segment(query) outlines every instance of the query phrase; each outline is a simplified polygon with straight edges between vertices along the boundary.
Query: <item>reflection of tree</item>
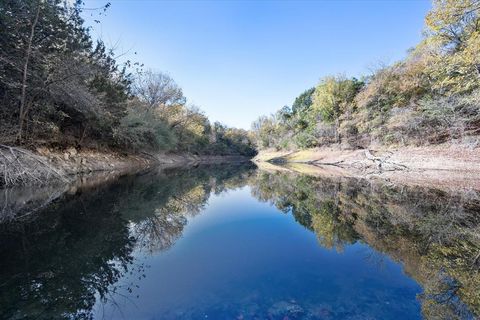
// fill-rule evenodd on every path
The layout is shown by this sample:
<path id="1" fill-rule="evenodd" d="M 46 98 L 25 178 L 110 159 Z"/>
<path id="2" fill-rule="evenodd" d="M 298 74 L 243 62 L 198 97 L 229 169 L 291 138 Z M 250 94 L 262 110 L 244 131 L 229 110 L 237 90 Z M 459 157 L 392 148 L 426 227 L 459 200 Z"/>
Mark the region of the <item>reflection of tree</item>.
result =
<path id="1" fill-rule="evenodd" d="M 238 166 L 210 166 L 180 170 L 160 170 L 141 175 L 124 177 L 107 185 L 86 190 L 79 189 L 75 195 L 66 195 L 35 216 L 34 220 L 4 224 L 0 224 L 0 252 L 2 259 L 0 270 L 0 318 L 43 319 L 74 319 L 90 318 L 97 295 L 104 301 L 114 299 L 119 293 L 119 279 L 127 272 L 141 273 L 143 266 L 133 265 L 132 251 L 139 246 L 151 251 L 167 249 L 181 234 L 188 217 L 201 211 L 211 192 L 220 192 L 228 188 L 243 186 L 252 169 L 251 165 Z"/>
<path id="2" fill-rule="evenodd" d="M 229 189 L 245 185 L 254 166 L 249 163 L 240 165 L 204 165 L 199 167 L 179 170 L 163 170 L 140 177 L 130 179 L 127 189 L 128 191 L 118 204 L 118 209 L 123 217 L 131 222 L 131 231 L 137 240 L 137 245 L 151 252 L 159 251 L 167 249 L 180 237 L 187 222 L 187 218 L 195 215 L 202 211 L 212 191 L 217 194 Z"/>
<path id="3" fill-rule="evenodd" d="M 443 246 L 435 244 L 434 249 L 430 251 L 427 260 L 437 269 L 443 270 L 440 273 L 432 274 L 425 289 L 423 297 L 425 302 L 423 309 L 425 314 L 431 315 L 431 318 L 447 318 L 447 315 L 465 313 L 463 304 L 458 301 L 458 296 L 467 305 L 472 309 L 476 311 L 480 310 L 480 272 L 478 259 L 480 252 L 480 243 L 462 240 L 454 240 L 452 244 L 447 246 Z M 439 308 L 438 305 L 442 306 L 446 305 L 450 307 Z M 452 315 L 448 317 L 454 319 Z"/>
<path id="4" fill-rule="evenodd" d="M 460 319 L 472 317 L 466 307 L 478 315 L 480 314 L 480 236 L 480 205 L 478 192 L 462 193 L 453 193 L 417 187 L 404 187 L 387 186 L 358 179 L 340 178 L 319 178 L 289 173 L 270 173 L 260 172 L 253 182 L 252 194 L 262 201 L 269 201 L 285 212 L 291 211 L 297 221 L 317 234 L 320 243 L 323 247 L 340 249 L 345 245 L 359 240 L 403 263 L 406 272 L 416 279 L 424 287 L 424 293 L 420 296 L 425 317 L 431 319 Z"/>
<path id="5" fill-rule="evenodd" d="M 173 196 L 161 207 L 155 209 L 153 215 L 147 217 L 133 226 L 133 232 L 137 239 L 139 244 L 151 252 L 165 250 L 172 246 L 177 239 L 181 234 L 187 222 L 187 216 L 191 216 L 200 212 L 208 198 L 208 194 L 206 194 L 203 186 L 198 186 L 182 195 Z"/>
<path id="6" fill-rule="evenodd" d="M 2 225 L 0 240 L 0 253 L 2 257 L 2 266 L 0 272 L 0 318 L 15 318 L 29 319 L 88 318 L 97 293 L 102 297 L 107 296 L 110 286 L 116 282 L 132 261 L 130 254 L 133 248 L 134 241 L 130 236 L 125 222 L 112 209 L 111 199 L 105 192 L 91 192 L 88 197 L 83 196 L 57 204 L 49 210 L 42 213 L 41 218 L 27 223 Z"/>
<path id="7" fill-rule="evenodd" d="M 348 221 L 343 221 L 341 216 L 338 211 L 338 208 L 333 201 L 327 201 L 322 203 L 318 210 L 312 216 L 312 227 L 319 238 L 319 241 L 321 245 L 327 248 L 335 248 L 340 251 L 341 251 L 344 245 L 354 243 L 359 237 Z"/>
<path id="8" fill-rule="evenodd" d="M 321 245 L 327 248 L 335 248 L 341 251 L 344 245 L 354 243 L 358 237 L 349 220 L 353 217 L 341 213 L 339 209 L 339 200 L 336 193 L 335 188 L 323 188 L 321 194 L 319 194 L 318 184 L 311 184 L 316 181 L 311 177 L 305 176 L 298 176 L 292 181 L 289 175 L 280 175 L 276 181 L 276 175 L 270 174 L 260 174 L 252 191 L 257 198 L 264 201 L 270 201 L 278 208 L 284 212 L 291 211 L 297 222 L 316 233 Z"/>

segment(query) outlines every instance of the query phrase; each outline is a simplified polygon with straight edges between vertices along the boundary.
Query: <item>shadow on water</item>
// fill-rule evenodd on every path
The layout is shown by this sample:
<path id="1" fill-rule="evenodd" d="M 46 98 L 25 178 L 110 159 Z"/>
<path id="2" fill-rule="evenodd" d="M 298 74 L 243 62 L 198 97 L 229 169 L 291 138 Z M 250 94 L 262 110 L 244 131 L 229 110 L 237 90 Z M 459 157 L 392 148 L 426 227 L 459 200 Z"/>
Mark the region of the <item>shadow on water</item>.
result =
<path id="1" fill-rule="evenodd" d="M 248 185 L 254 198 L 262 202 L 269 202 L 281 211 L 293 215 L 296 221 L 315 234 L 321 247 L 340 252 L 355 243 L 367 244 L 379 257 L 370 257 L 378 262 L 384 255 L 402 264 L 405 273 L 423 287 L 423 291 L 419 296 L 423 317 L 427 319 L 472 319 L 480 314 L 480 199 L 478 192 L 451 193 L 417 187 L 390 186 L 365 180 L 349 178 L 322 178 L 283 172 L 275 173 L 256 170 L 252 164 L 208 166 L 184 169 L 169 169 L 124 177 L 86 188 L 78 188 L 55 195 L 54 201 L 27 219 L 14 220 L 0 224 L 0 319 L 32 319 L 93 318 L 92 308 L 99 301 L 115 303 L 116 296 L 131 293 L 135 283 L 124 283 L 120 280 L 125 274 L 145 275 L 145 265 L 136 260 L 135 253 L 139 251 L 151 254 L 157 254 L 172 247 L 184 231 L 188 219 L 203 212 L 210 195 Z M 250 318 L 263 319 L 327 319 L 342 318 L 334 311 L 314 316 L 307 311 L 298 312 L 293 303 L 276 313 L 271 310 L 259 310 Z M 200 315 L 193 312 L 192 318 Z"/>

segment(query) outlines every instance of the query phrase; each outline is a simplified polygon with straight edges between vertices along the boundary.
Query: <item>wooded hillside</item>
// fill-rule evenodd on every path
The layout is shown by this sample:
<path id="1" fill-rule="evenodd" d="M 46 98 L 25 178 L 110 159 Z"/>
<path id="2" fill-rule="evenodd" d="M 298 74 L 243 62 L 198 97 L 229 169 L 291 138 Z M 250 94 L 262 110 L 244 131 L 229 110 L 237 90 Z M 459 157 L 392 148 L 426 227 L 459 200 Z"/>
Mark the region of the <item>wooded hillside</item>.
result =
<path id="1" fill-rule="evenodd" d="M 381 66 L 372 74 L 359 79 L 338 75 L 328 76 L 321 79 L 317 86 L 307 90 L 297 97 L 291 107 L 287 106 L 272 115 L 260 117 L 252 126 L 253 135 L 259 149 L 303 149 L 335 144 L 342 144 L 349 148 L 363 148 L 373 145 L 414 145 L 435 144 L 451 141 L 473 147 L 480 145 L 480 39 L 480 0 L 434 0 L 432 9 L 425 19 L 424 39 L 417 46 L 409 51 L 406 58 L 390 66 Z"/>
<path id="2" fill-rule="evenodd" d="M 116 62 L 116 53 L 100 40 L 94 41 L 82 17 L 83 10 L 90 10 L 100 18 L 111 4 L 98 8 L 85 8 L 80 0 L 75 2 L 59 0 L 5 0 L 0 2 L 0 144 L 22 146 L 31 149 L 45 146 L 62 149 L 68 147 L 84 148 L 113 149 L 126 152 L 155 151 L 188 152 L 196 154 L 212 154 L 225 155 L 238 154 L 250 156 L 256 152 L 245 130 L 229 128 L 219 123 L 211 123 L 202 111 L 188 103 L 180 87 L 167 74 L 150 71 L 140 63 L 129 61 L 122 63 Z"/>

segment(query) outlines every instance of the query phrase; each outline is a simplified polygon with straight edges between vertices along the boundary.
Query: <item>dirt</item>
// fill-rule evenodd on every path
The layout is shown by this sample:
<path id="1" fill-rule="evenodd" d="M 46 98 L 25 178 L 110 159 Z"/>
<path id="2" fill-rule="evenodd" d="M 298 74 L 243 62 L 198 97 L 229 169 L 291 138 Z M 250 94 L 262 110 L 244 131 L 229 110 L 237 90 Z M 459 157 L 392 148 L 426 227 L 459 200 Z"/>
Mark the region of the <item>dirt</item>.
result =
<path id="1" fill-rule="evenodd" d="M 35 153 L 46 158 L 51 166 L 60 171 L 66 175 L 71 175 L 94 172 L 101 171 L 107 172 L 112 171 L 118 172 L 127 171 L 137 168 L 145 168 L 154 164 L 154 160 L 146 157 L 134 155 L 123 155 L 111 152 L 101 152 L 94 150 L 86 150 L 78 151 L 74 148 L 70 148 L 63 151 L 52 150 L 44 148 L 38 148 Z"/>
<path id="2" fill-rule="evenodd" d="M 172 154 L 160 153 L 150 154 L 144 153 L 137 155 L 128 155 L 112 152 L 102 152 L 95 150 L 85 150 L 79 151 L 74 148 L 71 148 L 61 151 L 50 150 L 45 148 L 38 148 L 35 153 L 47 159 L 50 165 L 67 175 L 73 175 L 100 171 L 109 172 L 113 171 L 118 172 L 130 171 L 150 167 L 156 165 L 191 165 L 203 163 L 217 163 L 241 161 L 248 160 L 244 157 L 236 156 L 201 156 L 189 154 Z"/>
<path id="3" fill-rule="evenodd" d="M 322 176 L 347 176 L 364 177 L 370 179 L 381 179 L 391 183 L 437 187 L 443 189 L 471 189 L 480 190 L 480 148 L 469 148 L 461 146 L 448 144 L 414 147 L 406 147 L 391 149 L 386 148 L 374 150 L 370 149 L 346 150 L 339 147 L 319 148 L 290 152 L 280 151 L 282 152 L 270 151 L 262 152 L 253 160 L 258 164 L 271 170 L 277 165 L 281 165 L 284 169 Z"/>
<path id="4" fill-rule="evenodd" d="M 51 150 L 45 148 L 27 152 L 40 159 L 42 162 L 35 162 L 35 165 L 46 165 L 62 175 L 62 180 L 52 180 L 44 179 L 43 183 L 40 188 L 37 181 L 27 181 L 19 180 L 18 184 L 9 185 L 5 188 L 0 186 L 0 223 L 14 219 L 27 219 L 36 212 L 64 194 L 75 194 L 80 191 L 95 188 L 113 181 L 125 174 L 134 174 L 153 167 L 162 169 L 176 167 L 186 167 L 200 164 L 229 163 L 249 161 L 249 159 L 241 156 L 200 156 L 188 154 L 156 154 L 126 155 L 110 152 L 101 152 L 94 150 L 85 150 L 79 151 L 73 148 L 61 151 Z M 36 168 L 23 167 L 24 171 L 36 171 Z M 2 175 L 5 171 L 0 171 L 0 180 Z M 14 170 L 7 167 L 8 172 Z M 0 160 L 6 158 L 0 156 Z M 15 148 L 15 150 L 26 150 Z"/>

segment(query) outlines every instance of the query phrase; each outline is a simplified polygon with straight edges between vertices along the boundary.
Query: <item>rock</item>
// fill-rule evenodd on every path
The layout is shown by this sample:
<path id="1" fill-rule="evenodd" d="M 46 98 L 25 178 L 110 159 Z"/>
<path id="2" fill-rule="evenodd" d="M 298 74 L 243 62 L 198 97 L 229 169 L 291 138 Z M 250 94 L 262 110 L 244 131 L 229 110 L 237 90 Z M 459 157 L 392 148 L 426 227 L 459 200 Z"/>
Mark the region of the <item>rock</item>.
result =
<path id="1" fill-rule="evenodd" d="M 85 158 L 81 158 L 80 162 L 83 166 L 84 165 L 86 164 L 86 159 Z"/>
<path id="2" fill-rule="evenodd" d="M 276 303 L 269 308 L 268 312 L 272 319 L 300 319 L 304 313 L 304 311 L 302 307 L 294 302 L 281 301 Z"/>
<path id="3" fill-rule="evenodd" d="M 64 160 L 67 160 L 65 161 L 69 160 L 69 154 L 68 153 L 64 153 Z"/>

